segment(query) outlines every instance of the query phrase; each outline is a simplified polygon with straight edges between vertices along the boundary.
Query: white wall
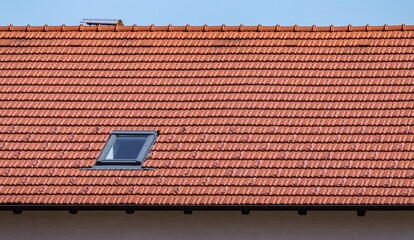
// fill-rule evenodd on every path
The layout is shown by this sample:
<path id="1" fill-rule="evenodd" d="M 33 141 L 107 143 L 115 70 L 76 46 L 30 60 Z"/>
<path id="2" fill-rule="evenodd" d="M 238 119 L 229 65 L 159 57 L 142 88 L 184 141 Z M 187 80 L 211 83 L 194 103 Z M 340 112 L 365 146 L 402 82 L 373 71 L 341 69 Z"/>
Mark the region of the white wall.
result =
<path id="1" fill-rule="evenodd" d="M 239 240 L 244 239 L 348 239 L 356 240 L 361 239 L 414 239 L 414 211 L 400 212 L 367 212 L 366 217 L 357 217 L 355 212 L 315 212 L 309 211 L 307 216 L 299 216 L 295 211 L 283 212 L 251 212 L 249 216 L 242 215 L 238 212 L 195 212 L 191 215 L 185 215 L 181 212 L 136 212 L 132 215 L 128 215 L 123 212 L 80 212 L 76 215 L 71 215 L 66 212 L 33 212 L 27 211 L 18 216 L 10 212 L 0 212 L 0 239 L 100 239 L 199 239 L 235 239 Z"/>

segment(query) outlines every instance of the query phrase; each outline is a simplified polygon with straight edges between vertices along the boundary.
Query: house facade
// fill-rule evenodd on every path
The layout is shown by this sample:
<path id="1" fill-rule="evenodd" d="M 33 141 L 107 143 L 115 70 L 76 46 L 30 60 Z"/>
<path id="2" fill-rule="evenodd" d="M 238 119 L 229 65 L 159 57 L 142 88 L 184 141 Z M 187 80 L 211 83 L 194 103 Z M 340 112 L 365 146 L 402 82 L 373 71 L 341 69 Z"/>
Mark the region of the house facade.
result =
<path id="1" fill-rule="evenodd" d="M 414 94 L 414 26 L 402 25 L 394 26 L 249 26 L 82 26 L 0 26 L 0 125 L 0 210 L 0 221 L 4 228 L 2 239 L 41 236 L 45 238 L 114 238 L 119 235 L 125 238 L 230 238 L 245 239 L 257 238 L 306 239 L 312 237 L 323 239 L 358 237 L 366 239 L 408 239 L 412 237 L 414 168 Z"/>

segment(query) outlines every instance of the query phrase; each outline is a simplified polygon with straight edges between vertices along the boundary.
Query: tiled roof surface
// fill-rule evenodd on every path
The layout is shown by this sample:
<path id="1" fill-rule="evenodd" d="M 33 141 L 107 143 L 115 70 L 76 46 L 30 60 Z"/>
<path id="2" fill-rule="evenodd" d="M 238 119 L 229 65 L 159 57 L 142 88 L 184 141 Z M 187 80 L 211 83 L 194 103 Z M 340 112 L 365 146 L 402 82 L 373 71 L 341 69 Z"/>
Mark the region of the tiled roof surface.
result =
<path id="1" fill-rule="evenodd" d="M 228 205 L 329 204 L 338 205 L 357 204 L 378 205 L 414 204 L 414 26 L 369 26 L 321 27 L 241 26 L 231 27 L 222 25 L 214 27 L 140 26 L 48 26 L 0 27 L 0 126 L 0 204 L 131 204 L 154 205 Z M 145 165 L 155 169 L 146 171 L 128 170 L 83 170 L 94 164 L 112 130 L 160 130 L 160 135 Z"/>

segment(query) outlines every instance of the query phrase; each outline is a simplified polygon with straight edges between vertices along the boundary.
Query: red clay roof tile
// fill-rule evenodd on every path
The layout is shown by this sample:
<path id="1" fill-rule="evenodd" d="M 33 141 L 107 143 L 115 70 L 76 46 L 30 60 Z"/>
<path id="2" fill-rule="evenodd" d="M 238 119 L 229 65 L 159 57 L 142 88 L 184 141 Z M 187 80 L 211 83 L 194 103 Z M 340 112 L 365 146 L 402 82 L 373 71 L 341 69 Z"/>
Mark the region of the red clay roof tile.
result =
<path id="1" fill-rule="evenodd" d="M 2 115 L 0 124 L 0 204 L 98 204 L 175 205 L 413 205 L 414 152 L 413 83 L 414 71 L 414 26 L 308 26 L 124 26 L 11 26 L 0 26 L 0 107 Z M 147 171 L 125 170 L 83 170 L 93 165 L 112 130 L 160 130 L 160 135 L 145 165 L 155 169 Z"/>

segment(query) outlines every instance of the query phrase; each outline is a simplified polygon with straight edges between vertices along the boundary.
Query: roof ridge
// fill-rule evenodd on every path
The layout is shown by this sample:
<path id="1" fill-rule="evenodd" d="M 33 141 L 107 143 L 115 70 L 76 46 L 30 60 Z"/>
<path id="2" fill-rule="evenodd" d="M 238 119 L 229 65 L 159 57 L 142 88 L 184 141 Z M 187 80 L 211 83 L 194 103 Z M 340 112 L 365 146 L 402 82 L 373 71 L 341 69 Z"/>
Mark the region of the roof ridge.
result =
<path id="1" fill-rule="evenodd" d="M 50 26 L 46 25 L 42 26 L 33 26 L 29 25 L 25 26 L 15 26 L 11 25 L 7 26 L 0 26 L 0 32 L 8 31 L 19 32 L 57 32 L 61 31 L 64 32 L 111 32 L 115 31 L 128 32 L 353 32 L 376 31 L 414 31 L 414 25 L 407 25 L 403 24 L 399 25 L 392 25 L 372 26 L 368 25 L 362 26 L 355 26 L 351 25 L 345 26 L 336 26 L 332 25 L 328 26 L 301 26 L 297 25 L 291 26 L 282 26 L 278 25 L 272 26 L 264 26 L 260 25 L 254 26 L 245 26 L 242 24 L 238 26 L 226 26 L 225 24 L 218 26 L 209 26 L 206 24 L 202 26 L 193 26 L 189 25 L 181 26 L 175 26 L 171 25 L 165 26 L 154 26 L 156 25 L 142 26 L 135 25 L 127 26 L 104 26 L 100 25 L 96 26 L 85 26 L 81 23 L 80 25 L 72 26 L 61 25 L 57 26 Z"/>

